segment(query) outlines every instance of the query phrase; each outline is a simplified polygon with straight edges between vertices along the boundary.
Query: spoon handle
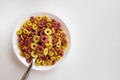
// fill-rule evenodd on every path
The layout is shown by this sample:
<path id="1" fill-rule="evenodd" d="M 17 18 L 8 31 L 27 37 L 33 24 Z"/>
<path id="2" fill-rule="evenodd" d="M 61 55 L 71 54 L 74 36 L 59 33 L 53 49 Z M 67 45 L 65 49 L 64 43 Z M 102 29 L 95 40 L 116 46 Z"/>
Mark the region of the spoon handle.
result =
<path id="1" fill-rule="evenodd" d="M 33 66 L 33 61 L 32 61 L 27 69 L 24 73 L 21 79 L 22 80 L 27 80 L 30 72 L 31 70 L 32 64 Z"/>

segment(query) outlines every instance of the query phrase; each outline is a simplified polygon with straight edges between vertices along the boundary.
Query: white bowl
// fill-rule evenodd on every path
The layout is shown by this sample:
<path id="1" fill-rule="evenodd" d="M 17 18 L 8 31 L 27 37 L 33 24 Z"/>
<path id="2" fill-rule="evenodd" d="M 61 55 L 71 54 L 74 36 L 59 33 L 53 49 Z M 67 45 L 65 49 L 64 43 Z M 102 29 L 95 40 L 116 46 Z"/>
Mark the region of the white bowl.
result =
<path id="1" fill-rule="evenodd" d="M 48 16 L 50 18 L 55 19 L 60 22 L 63 27 L 62 26 L 63 29 L 66 33 L 68 39 L 68 43 L 69 45 L 65 52 L 64 51 L 64 55 L 60 61 L 56 62 L 56 64 L 49 66 L 42 66 L 38 67 L 33 64 L 32 69 L 41 71 L 50 70 L 54 68 L 60 64 L 65 58 L 68 54 L 68 53 L 70 46 L 70 42 L 71 38 L 70 40 L 70 34 L 68 29 L 64 22 L 59 18 L 56 16 L 50 13 L 44 12 L 39 12 L 35 13 L 25 16 L 20 20 L 19 21 L 15 27 L 14 32 L 13 30 L 13 34 L 12 41 L 13 47 L 15 54 L 20 61 L 26 66 L 30 66 L 29 65 L 26 61 L 24 57 L 23 59 L 22 55 L 21 57 L 19 53 L 20 51 L 18 48 L 18 44 L 17 40 L 18 38 L 16 34 L 16 31 L 21 28 L 19 27 L 28 19 L 32 16 L 36 16 L 40 15 L 38 16 L 42 15 L 40 16 L 44 15 Z"/>

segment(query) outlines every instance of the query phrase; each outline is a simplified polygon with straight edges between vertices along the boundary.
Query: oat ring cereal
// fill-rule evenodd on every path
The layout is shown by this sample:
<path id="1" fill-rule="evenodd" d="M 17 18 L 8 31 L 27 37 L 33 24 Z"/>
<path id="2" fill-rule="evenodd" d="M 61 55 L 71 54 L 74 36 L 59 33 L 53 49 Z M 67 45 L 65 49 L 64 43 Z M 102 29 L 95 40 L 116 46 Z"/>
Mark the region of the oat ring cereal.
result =
<path id="1" fill-rule="evenodd" d="M 55 19 L 50 19 L 49 16 L 43 15 L 45 16 L 32 16 L 22 24 L 20 28 L 16 31 L 16 33 L 18 37 L 18 49 L 19 47 L 21 58 L 22 56 L 25 60 L 26 58 L 26 62 L 29 63 L 33 60 L 31 59 L 35 59 L 35 60 L 34 64 L 39 67 L 40 66 L 48 66 L 56 64 L 59 60 L 61 60 L 64 55 L 64 53 L 68 46 L 68 40 L 66 36 L 66 32 L 62 29 L 62 26 L 60 22 Z"/>

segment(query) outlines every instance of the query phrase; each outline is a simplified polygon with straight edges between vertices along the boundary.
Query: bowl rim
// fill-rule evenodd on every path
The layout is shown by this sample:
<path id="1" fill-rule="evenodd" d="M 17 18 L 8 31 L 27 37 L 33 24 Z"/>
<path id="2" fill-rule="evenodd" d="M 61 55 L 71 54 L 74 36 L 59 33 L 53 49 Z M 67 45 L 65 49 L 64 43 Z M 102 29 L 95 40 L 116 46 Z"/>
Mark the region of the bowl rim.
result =
<path id="1" fill-rule="evenodd" d="M 35 12 L 30 14 L 24 15 L 23 14 L 23 18 L 22 16 L 20 21 L 18 21 L 17 25 L 15 25 L 12 36 L 12 45 L 14 52 L 14 53 L 22 64 L 23 64 L 27 67 L 30 65 L 25 61 L 25 57 L 24 59 L 23 57 L 19 55 L 19 51 L 20 51 L 17 46 L 18 45 L 14 45 L 18 43 L 16 43 L 17 41 L 16 29 L 17 31 L 23 23 L 25 21 L 27 21 L 25 20 L 30 18 L 30 16 L 35 16 L 42 15 L 46 16 L 47 14 L 47 16 L 52 18 L 52 17 L 61 23 L 63 26 L 62 28 L 65 28 L 62 30 L 66 29 L 65 30 L 67 36 L 68 42 L 68 47 L 66 51 L 64 52 L 65 54 L 60 61 L 59 61 L 55 64 L 51 66 L 44 66 L 38 67 L 34 65 L 33 65 L 32 69 L 35 70 L 40 71 L 44 71 L 51 70 L 55 68 L 61 64 L 65 59 L 69 52 L 71 43 L 71 38 L 69 30 L 67 26 L 62 19 L 51 13 L 47 12 Z"/>

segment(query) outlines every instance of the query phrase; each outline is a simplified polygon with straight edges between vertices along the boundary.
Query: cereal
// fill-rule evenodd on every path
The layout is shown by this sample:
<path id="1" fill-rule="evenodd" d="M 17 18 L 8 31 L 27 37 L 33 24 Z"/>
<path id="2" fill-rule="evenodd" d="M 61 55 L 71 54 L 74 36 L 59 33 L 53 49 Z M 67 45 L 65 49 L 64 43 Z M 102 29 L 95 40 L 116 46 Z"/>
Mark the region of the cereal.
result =
<path id="1" fill-rule="evenodd" d="M 31 15 L 30 20 L 33 24 L 35 22 L 35 18 L 32 16 Z"/>
<path id="2" fill-rule="evenodd" d="M 52 30 L 50 28 L 46 28 L 44 31 L 45 34 L 49 36 L 50 35 L 52 34 Z"/>
<path id="3" fill-rule="evenodd" d="M 22 34 L 22 30 L 18 30 L 16 33 L 18 34 L 16 35 L 21 35 Z"/>
<path id="4" fill-rule="evenodd" d="M 64 30 L 62 30 L 61 23 L 54 19 L 49 19 L 49 17 L 47 16 L 31 16 L 30 19 L 26 20 L 21 26 L 19 30 L 16 31 L 16 33 L 18 36 L 18 46 L 20 50 L 20 55 L 25 58 L 27 63 L 29 63 L 33 60 L 31 59 L 35 59 L 35 65 L 38 66 L 47 66 L 54 65 L 57 61 L 61 60 L 61 59 L 64 55 L 64 51 L 65 51 L 68 45 L 68 42 L 66 34 Z"/>
<path id="5" fill-rule="evenodd" d="M 44 23 L 42 22 L 38 22 L 37 24 L 40 28 L 44 27 Z"/>
<path id="6" fill-rule="evenodd" d="M 31 49 L 35 50 L 38 44 L 34 43 L 31 43 Z"/>
<path id="7" fill-rule="evenodd" d="M 38 26 L 34 23 L 32 26 L 33 31 L 34 30 L 37 30 L 38 28 Z"/>
<path id="8" fill-rule="evenodd" d="M 39 54 L 43 54 L 44 47 L 40 45 L 39 44 L 36 48 L 36 52 Z"/>
<path id="9" fill-rule="evenodd" d="M 47 28 L 48 27 L 52 27 L 52 24 L 50 23 L 46 23 Z"/>
<path id="10" fill-rule="evenodd" d="M 45 43 L 48 42 L 48 36 L 44 35 L 42 35 L 41 38 L 41 42 Z"/>
<path id="11" fill-rule="evenodd" d="M 43 16 L 37 16 L 36 19 L 37 21 L 41 21 L 42 17 Z"/>

